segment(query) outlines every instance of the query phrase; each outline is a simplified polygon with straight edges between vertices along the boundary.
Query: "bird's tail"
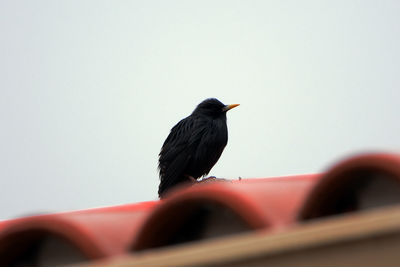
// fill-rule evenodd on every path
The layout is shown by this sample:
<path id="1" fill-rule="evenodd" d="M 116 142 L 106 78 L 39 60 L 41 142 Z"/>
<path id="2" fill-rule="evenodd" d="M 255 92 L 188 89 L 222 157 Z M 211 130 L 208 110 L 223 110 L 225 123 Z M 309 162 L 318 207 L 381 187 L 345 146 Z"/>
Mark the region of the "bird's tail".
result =
<path id="1" fill-rule="evenodd" d="M 183 176 L 181 177 L 177 177 L 174 179 L 165 179 L 161 178 L 161 179 L 158 190 L 158 194 L 160 198 L 163 198 L 169 190 L 170 189 L 178 185 L 178 184 L 182 184 L 186 182 L 186 181 L 189 182 L 189 179 Z"/>
<path id="2" fill-rule="evenodd" d="M 160 182 L 158 192 L 160 198 L 163 198 L 168 191 L 172 188 L 176 187 L 176 186 L 181 184 L 190 183 L 191 181 L 185 174 L 185 168 L 190 158 L 186 153 L 180 153 L 173 161 L 166 164 L 159 164 L 160 176 Z M 164 162 L 163 161 L 160 157 L 160 162 Z"/>

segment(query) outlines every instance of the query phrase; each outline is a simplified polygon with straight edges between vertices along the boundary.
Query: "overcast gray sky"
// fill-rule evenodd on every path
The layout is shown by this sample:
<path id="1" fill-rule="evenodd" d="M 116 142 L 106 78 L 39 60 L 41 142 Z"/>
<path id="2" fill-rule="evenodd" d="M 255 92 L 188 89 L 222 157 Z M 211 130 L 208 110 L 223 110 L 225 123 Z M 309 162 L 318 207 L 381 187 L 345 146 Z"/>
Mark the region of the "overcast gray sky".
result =
<path id="1" fill-rule="evenodd" d="M 374 150 L 398 151 L 400 144 L 399 108 L 400 100 L 400 1 L 104 1 L 28 1 L 0 1 L 1 56 L 0 63 L 0 219 L 40 212 L 52 212 L 142 201 L 156 199 L 158 186 L 157 157 L 159 150 L 171 127 L 182 118 L 190 114 L 196 105 L 205 98 L 216 97 L 225 103 L 241 103 L 240 107 L 228 112 L 229 143 L 210 175 L 229 178 L 264 177 L 320 172 L 345 155 Z"/>

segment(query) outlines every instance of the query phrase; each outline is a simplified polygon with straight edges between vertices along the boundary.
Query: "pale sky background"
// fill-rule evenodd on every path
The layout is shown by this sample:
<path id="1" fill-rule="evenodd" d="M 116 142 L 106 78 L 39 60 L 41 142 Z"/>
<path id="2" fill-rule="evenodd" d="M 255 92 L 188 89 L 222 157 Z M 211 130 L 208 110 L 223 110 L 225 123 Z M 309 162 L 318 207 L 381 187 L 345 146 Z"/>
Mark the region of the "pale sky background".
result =
<path id="1" fill-rule="evenodd" d="M 121 1 L 4 1 L 0 2 L 0 219 L 30 214 L 90 208 L 157 199 L 158 176 L 157 169 L 158 152 L 172 126 L 190 113 L 205 98 L 216 97 L 226 104 L 237 103 L 242 105 L 228 113 L 229 143 L 210 175 L 228 178 L 265 177 L 320 172 L 344 156 L 371 150 L 399 151 L 400 143 L 399 105 L 400 101 L 400 1 Z"/>

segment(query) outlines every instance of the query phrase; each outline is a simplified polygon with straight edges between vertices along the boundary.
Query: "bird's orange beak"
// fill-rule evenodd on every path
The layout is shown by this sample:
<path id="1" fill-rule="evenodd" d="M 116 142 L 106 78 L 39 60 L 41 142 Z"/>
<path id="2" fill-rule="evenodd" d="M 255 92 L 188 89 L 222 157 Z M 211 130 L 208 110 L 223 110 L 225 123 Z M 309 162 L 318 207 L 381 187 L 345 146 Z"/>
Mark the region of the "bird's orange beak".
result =
<path id="1" fill-rule="evenodd" d="M 230 104 L 232 105 L 227 105 L 222 109 L 225 111 L 227 111 L 236 107 L 240 105 L 241 104 Z"/>

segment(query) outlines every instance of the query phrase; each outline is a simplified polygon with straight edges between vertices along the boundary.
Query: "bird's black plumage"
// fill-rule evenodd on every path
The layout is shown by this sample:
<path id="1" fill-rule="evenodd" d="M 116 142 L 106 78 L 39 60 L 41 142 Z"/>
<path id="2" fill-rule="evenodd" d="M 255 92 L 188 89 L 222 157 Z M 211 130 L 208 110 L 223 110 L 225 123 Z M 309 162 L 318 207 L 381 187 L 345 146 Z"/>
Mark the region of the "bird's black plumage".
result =
<path id="1" fill-rule="evenodd" d="M 198 105 L 191 115 L 181 120 L 172 128 L 159 153 L 159 167 L 160 183 L 158 193 L 161 198 L 170 188 L 179 184 L 191 181 L 190 177 L 197 178 L 208 174 L 211 169 L 218 160 L 226 145 L 228 140 L 228 134 L 226 120 L 226 111 L 238 105 L 225 105 L 215 98 L 211 98 L 205 100 Z"/>

